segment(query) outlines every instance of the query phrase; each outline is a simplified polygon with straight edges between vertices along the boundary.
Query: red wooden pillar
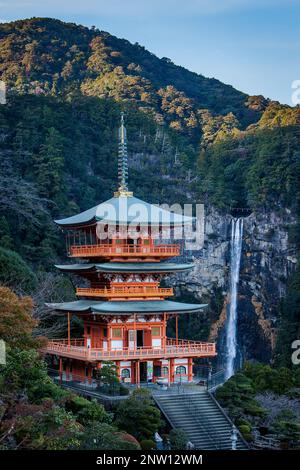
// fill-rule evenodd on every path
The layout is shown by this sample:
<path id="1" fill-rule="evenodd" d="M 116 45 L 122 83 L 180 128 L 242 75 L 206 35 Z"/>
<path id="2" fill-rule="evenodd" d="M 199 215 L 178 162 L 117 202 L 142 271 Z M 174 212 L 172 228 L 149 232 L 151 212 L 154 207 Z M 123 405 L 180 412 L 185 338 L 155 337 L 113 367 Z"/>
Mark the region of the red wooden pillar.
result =
<path id="1" fill-rule="evenodd" d="M 171 384 L 172 380 L 172 359 L 169 359 L 168 362 L 168 381 L 169 385 Z"/>
<path id="2" fill-rule="evenodd" d="M 140 362 L 138 359 L 136 362 L 136 382 L 138 389 L 140 386 Z"/>
<path id="3" fill-rule="evenodd" d="M 121 381 L 120 368 L 120 361 L 117 361 L 115 362 L 116 366 L 116 370 L 117 376 L 119 381 Z"/>
<path id="4" fill-rule="evenodd" d="M 166 347 L 166 313 L 164 313 L 163 320 L 163 336 L 162 340 L 164 341 L 162 341 L 163 349 L 167 348 Z"/>
<path id="5" fill-rule="evenodd" d="M 122 348 L 124 351 L 125 343 L 125 327 L 123 324 L 121 327 L 121 334 L 122 344 Z"/>
<path id="6" fill-rule="evenodd" d="M 137 339 L 136 324 L 136 314 L 134 314 L 134 321 L 133 325 L 134 335 L 134 351 L 136 351 L 137 343 Z"/>
<path id="7" fill-rule="evenodd" d="M 136 375 L 135 370 L 136 368 L 135 361 L 131 361 L 131 383 L 134 384 L 135 384 L 135 377 Z"/>
<path id="8" fill-rule="evenodd" d="M 176 331 L 176 347 L 178 344 L 178 316 L 177 314 L 175 319 Z"/>
<path id="9" fill-rule="evenodd" d="M 175 359 L 171 358 L 169 360 L 169 383 L 174 383 L 174 360 Z"/>
<path id="10" fill-rule="evenodd" d="M 107 325 L 107 351 L 111 351 L 111 336 L 112 332 L 111 331 L 111 327 L 109 323 Z"/>
<path id="11" fill-rule="evenodd" d="M 188 380 L 190 383 L 193 379 L 193 358 L 188 358 Z"/>

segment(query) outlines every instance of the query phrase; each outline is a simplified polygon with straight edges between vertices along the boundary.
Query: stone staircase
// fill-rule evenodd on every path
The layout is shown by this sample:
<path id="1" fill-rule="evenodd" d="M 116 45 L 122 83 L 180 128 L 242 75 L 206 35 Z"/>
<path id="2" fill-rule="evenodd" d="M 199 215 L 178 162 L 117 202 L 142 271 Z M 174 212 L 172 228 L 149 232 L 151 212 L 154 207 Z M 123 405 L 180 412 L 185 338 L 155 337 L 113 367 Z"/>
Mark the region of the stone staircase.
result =
<path id="1" fill-rule="evenodd" d="M 231 440 L 233 425 L 229 418 L 222 409 L 218 403 L 208 391 L 199 389 L 199 391 L 184 391 L 180 393 L 158 393 L 153 396 L 156 403 L 172 427 L 184 430 L 190 442 L 194 445 L 196 449 L 207 450 L 219 450 L 232 449 L 232 442 Z M 238 432 L 236 446 L 236 450 L 245 450 L 249 447 Z"/>

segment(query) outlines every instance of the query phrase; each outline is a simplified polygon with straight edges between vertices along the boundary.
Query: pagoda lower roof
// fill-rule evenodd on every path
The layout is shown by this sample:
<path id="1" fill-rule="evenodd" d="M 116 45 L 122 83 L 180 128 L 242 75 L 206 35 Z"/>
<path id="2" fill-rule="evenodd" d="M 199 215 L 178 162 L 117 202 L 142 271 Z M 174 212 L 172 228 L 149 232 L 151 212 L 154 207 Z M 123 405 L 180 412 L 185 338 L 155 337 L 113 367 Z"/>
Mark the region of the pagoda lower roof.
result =
<path id="1" fill-rule="evenodd" d="M 81 300 L 76 301 L 59 303 L 49 303 L 45 305 L 53 310 L 80 313 L 87 313 L 111 315 L 120 315 L 137 314 L 139 315 L 155 313 L 186 313 L 199 312 L 205 308 L 208 304 L 190 304 L 164 300 L 146 301 L 103 301 Z"/>
<path id="2" fill-rule="evenodd" d="M 67 272 L 79 273 L 96 272 L 121 273 L 166 273 L 186 271 L 194 268 L 194 263 L 187 263 L 183 264 L 159 262 L 155 263 L 151 262 L 147 263 L 140 262 L 134 263 L 120 262 L 122 263 L 114 262 L 107 262 L 99 264 L 90 263 L 86 263 L 63 265 L 55 265 L 55 267 L 62 271 Z"/>

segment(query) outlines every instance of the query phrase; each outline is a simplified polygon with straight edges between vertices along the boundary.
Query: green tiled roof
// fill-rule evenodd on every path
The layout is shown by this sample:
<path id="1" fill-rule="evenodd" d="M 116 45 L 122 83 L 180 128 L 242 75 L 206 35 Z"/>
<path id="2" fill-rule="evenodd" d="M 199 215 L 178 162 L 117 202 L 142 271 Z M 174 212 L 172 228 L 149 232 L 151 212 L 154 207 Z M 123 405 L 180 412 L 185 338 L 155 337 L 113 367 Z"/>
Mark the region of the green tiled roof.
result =
<path id="1" fill-rule="evenodd" d="M 186 271 L 194 268 L 194 264 L 190 263 L 180 264 L 163 262 L 153 263 L 141 263 L 143 262 L 135 263 L 128 263 L 108 262 L 99 264 L 87 263 L 63 265 L 55 265 L 61 271 L 77 273 L 93 271 L 116 273 L 152 273 L 159 272 L 166 273 Z"/>
<path id="2" fill-rule="evenodd" d="M 166 312 L 173 313 L 181 313 L 200 312 L 203 308 L 207 307 L 207 304 L 190 304 L 164 300 L 160 301 L 105 301 L 79 300 L 72 302 L 57 303 L 45 304 L 50 308 L 54 310 L 72 312 L 101 314 L 110 315 L 121 314 L 126 315 L 135 313 L 139 315 L 154 313 L 162 313 Z"/>
<path id="3" fill-rule="evenodd" d="M 155 205 L 150 204 L 132 196 L 130 197 L 114 197 L 92 208 L 73 216 L 55 221 L 58 225 L 68 227 L 79 226 L 99 221 L 107 223 L 114 223 L 127 224 L 132 222 L 143 225 L 151 224 L 156 225 L 171 225 L 180 226 L 186 224 L 191 224 L 196 218 L 186 216 L 165 210 Z"/>

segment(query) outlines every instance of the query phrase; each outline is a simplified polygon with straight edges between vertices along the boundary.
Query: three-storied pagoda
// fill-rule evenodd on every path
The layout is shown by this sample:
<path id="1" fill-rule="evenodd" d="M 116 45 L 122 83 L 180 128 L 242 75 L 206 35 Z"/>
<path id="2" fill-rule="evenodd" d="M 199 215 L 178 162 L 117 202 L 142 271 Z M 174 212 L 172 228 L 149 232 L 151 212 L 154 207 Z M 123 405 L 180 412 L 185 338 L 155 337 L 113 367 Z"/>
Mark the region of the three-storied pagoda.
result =
<path id="1" fill-rule="evenodd" d="M 119 134 L 119 187 L 113 198 L 77 215 L 55 221 L 66 233 L 68 257 L 82 259 L 80 263 L 56 266 L 59 270 L 81 276 L 87 280 L 90 286 L 76 289 L 77 301 L 49 305 L 52 309 L 65 312 L 68 316 L 68 335 L 66 339 L 50 340 L 42 352 L 58 358 L 60 375 L 64 374 L 66 380 L 77 380 L 91 383 L 97 371 L 105 361 L 114 361 L 120 381 L 136 384 L 147 381 L 154 382 L 159 378 L 164 378 L 170 383 L 193 380 L 193 358 L 215 357 L 215 344 L 178 339 L 178 315 L 191 312 L 200 312 L 206 305 L 181 303 L 167 300 L 173 293 L 173 289 L 160 287 L 161 278 L 170 273 L 183 272 L 193 268 L 193 264 L 177 264 L 168 260 L 180 254 L 180 246 L 173 244 L 160 244 L 155 235 L 163 236 L 165 228 L 177 229 L 193 222 L 193 218 L 171 212 L 137 199 L 127 188 L 127 156 L 126 131 L 122 113 Z M 82 339 L 72 339 L 70 333 L 70 317 L 73 313 L 83 319 L 84 333 Z M 176 317 L 176 338 L 168 338 L 166 334 L 167 322 L 170 317 Z"/>

